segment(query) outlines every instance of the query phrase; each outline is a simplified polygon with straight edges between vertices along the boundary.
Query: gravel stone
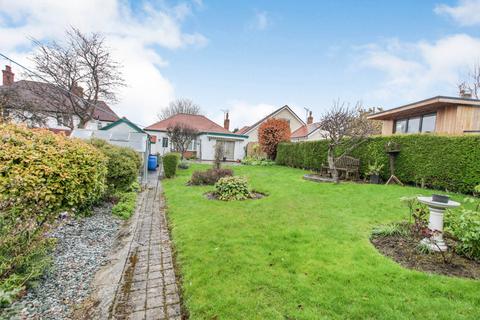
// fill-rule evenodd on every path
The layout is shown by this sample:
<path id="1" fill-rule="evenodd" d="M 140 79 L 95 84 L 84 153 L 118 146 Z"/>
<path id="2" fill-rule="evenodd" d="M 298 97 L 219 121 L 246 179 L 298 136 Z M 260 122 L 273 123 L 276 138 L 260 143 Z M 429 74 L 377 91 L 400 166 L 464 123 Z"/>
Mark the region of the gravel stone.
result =
<path id="1" fill-rule="evenodd" d="M 107 257 L 121 224 L 121 220 L 111 214 L 111 205 L 106 203 L 93 209 L 93 214 L 88 217 L 78 219 L 61 217 L 63 221 L 51 232 L 50 236 L 57 239 L 57 245 L 53 253 L 53 265 L 39 281 L 35 287 L 29 289 L 26 295 L 14 303 L 0 315 L 0 319 L 4 316 L 9 319 L 67 319 L 74 305 L 80 304 L 90 293 L 90 284 L 98 268 L 106 263 Z"/>

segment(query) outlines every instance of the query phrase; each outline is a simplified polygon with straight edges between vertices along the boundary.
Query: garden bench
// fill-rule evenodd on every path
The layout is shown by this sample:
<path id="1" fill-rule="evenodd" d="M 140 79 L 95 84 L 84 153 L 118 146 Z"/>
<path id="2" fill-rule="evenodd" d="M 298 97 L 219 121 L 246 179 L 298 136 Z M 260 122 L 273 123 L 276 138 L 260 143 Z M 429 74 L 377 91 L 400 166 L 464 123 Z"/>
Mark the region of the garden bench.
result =
<path id="1" fill-rule="evenodd" d="M 335 166 L 339 174 L 344 173 L 345 177 L 345 179 L 348 179 L 350 175 L 353 175 L 355 179 L 359 179 L 360 160 L 349 156 L 342 156 L 335 160 Z M 328 166 L 323 165 L 322 168 L 327 173 L 331 174 L 329 166 Z"/>

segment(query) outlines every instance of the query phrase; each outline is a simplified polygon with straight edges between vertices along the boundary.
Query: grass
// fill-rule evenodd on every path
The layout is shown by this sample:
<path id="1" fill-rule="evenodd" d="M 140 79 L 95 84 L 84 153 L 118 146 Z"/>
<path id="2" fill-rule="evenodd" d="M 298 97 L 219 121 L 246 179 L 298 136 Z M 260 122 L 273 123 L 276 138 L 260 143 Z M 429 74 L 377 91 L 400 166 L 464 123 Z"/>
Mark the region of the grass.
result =
<path id="1" fill-rule="evenodd" d="M 183 299 L 192 319 L 418 319 L 477 319 L 480 312 L 480 282 L 471 280 L 434 275 L 406 269 L 380 254 L 368 240 L 374 227 L 407 218 L 408 209 L 399 202 L 399 197 L 431 192 L 409 187 L 343 183 L 339 185 L 316 183 L 301 179 L 304 171 L 280 166 L 262 167 L 248 166 L 234 167 L 235 175 L 247 175 L 253 189 L 270 195 L 264 199 L 227 202 L 204 199 L 203 193 L 214 188 L 185 185 L 193 170 L 206 168 L 196 165 L 189 169 L 177 171 L 178 177 L 163 181 L 167 202 L 167 210 L 183 282 Z"/>

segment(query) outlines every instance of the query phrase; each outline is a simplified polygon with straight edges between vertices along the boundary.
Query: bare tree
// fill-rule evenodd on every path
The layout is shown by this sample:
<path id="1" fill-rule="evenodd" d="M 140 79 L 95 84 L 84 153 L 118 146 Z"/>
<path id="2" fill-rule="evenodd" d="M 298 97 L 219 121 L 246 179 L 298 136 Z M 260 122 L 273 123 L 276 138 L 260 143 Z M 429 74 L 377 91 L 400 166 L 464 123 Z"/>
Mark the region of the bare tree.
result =
<path id="1" fill-rule="evenodd" d="M 329 140 L 327 157 L 329 169 L 331 170 L 333 180 L 338 184 L 339 178 L 335 162 L 337 158 L 337 153 L 339 149 L 343 152 L 339 157 L 348 154 L 366 140 L 366 138 L 374 132 L 374 128 L 371 122 L 358 111 L 362 110 L 361 103 L 357 103 L 356 107 L 352 108 L 344 102 L 336 101 L 328 112 L 323 115 L 320 121 L 320 125 L 321 133 L 324 138 Z"/>
<path id="2" fill-rule="evenodd" d="M 83 128 L 92 118 L 100 100 L 111 102 L 117 101 L 116 90 L 125 85 L 120 70 L 120 65 L 112 57 L 110 51 L 105 44 L 105 39 L 100 33 L 83 34 L 76 27 L 66 31 L 66 43 L 55 42 L 45 43 L 34 40 L 37 49 L 32 58 L 36 70 L 40 77 L 39 81 L 46 80 L 54 85 L 46 90 L 41 86 L 35 84 L 29 89 L 37 95 L 41 95 L 50 106 L 50 110 L 76 116 L 80 119 L 78 127 Z M 74 121 L 70 121 L 72 126 Z"/>
<path id="3" fill-rule="evenodd" d="M 182 161 L 184 158 L 184 154 L 187 150 L 191 142 L 195 140 L 199 132 L 195 129 L 186 124 L 182 123 L 177 123 L 167 128 L 167 134 L 173 147 L 175 151 L 180 152 Z"/>
<path id="4" fill-rule="evenodd" d="M 181 98 L 170 102 L 168 107 L 163 108 L 157 116 L 161 120 L 166 119 L 174 115 L 181 113 L 197 115 L 201 112 L 200 106 L 196 104 L 190 99 Z"/>
<path id="5" fill-rule="evenodd" d="M 221 167 L 221 162 L 224 156 L 224 144 L 218 141 L 217 142 L 215 145 L 214 152 L 214 166 L 213 164 L 214 169 L 220 169 Z"/>
<path id="6" fill-rule="evenodd" d="M 460 82 L 457 86 L 460 94 L 462 96 L 466 94 L 471 94 L 473 98 L 478 99 L 480 98 L 480 63 L 475 63 L 467 74 L 464 80 Z"/>

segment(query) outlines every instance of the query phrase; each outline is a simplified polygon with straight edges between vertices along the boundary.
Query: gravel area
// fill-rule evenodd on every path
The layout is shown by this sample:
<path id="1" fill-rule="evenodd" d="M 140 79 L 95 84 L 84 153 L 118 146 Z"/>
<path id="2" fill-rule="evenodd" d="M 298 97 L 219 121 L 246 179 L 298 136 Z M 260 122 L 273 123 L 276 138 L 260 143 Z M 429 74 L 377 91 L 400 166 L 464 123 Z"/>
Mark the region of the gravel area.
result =
<path id="1" fill-rule="evenodd" d="M 67 319 L 73 305 L 79 304 L 90 294 L 90 284 L 98 268 L 105 263 L 111 247 L 121 224 L 121 220 L 111 215 L 111 205 L 105 204 L 95 208 L 92 216 L 80 219 L 67 219 L 63 222 L 52 232 L 51 236 L 58 239 L 57 245 L 53 255 L 53 265 L 49 272 L 40 279 L 37 286 L 31 288 L 23 298 L 12 305 L 8 310 L 4 310 L 3 317 L 11 319 Z"/>

